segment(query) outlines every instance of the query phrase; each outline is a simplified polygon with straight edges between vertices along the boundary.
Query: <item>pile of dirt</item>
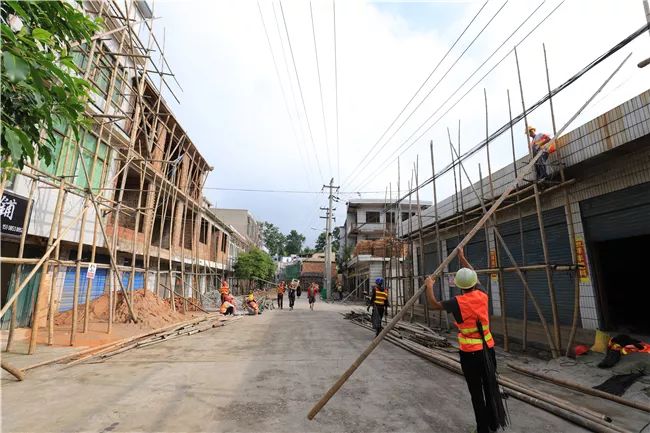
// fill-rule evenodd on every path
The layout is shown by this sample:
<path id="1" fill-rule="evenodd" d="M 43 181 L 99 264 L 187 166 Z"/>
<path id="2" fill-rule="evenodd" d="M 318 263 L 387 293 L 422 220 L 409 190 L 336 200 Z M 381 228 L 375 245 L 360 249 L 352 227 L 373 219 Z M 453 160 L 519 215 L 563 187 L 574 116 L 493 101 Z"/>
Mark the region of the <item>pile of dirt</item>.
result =
<path id="1" fill-rule="evenodd" d="M 188 319 L 188 317 L 179 311 L 174 312 L 171 308 L 170 302 L 159 297 L 151 291 L 139 290 L 133 292 L 132 305 L 135 314 L 138 320 L 138 327 L 148 329 L 156 329 L 170 324 Z M 102 321 L 108 321 L 109 311 L 109 297 L 107 293 L 90 302 L 89 308 L 89 319 L 91 322 Z M 118 292 L 114 314 L 114 322 L 119 323 L 126 323 L 131 322 L 131 318 L 128 307 L 121 292 Z M 72 310 L 59 313 L 55 316 L 55 325 L 70 325 L 72 322 Z M 80 304 L 78 308 L 78 317 L 80 322 L 84 320 L 85 312 L 85 304 Z"/>

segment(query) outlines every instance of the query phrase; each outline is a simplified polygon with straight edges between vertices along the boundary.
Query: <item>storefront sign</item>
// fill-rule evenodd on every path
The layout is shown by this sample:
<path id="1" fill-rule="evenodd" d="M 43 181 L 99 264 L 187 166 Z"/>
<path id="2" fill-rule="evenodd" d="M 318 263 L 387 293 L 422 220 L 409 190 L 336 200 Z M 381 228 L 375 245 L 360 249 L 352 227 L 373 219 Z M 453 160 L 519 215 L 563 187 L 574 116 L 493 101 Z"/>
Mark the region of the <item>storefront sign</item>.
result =
<path id="1" fill-rule="evenodd" d="M 2 234 L 21 236 L 23 232 L 23 224 L 26 212 L 28 201 L 26 198 L 16 195 L 8 191 L 5 191 L 0 200 L 0 230 Z M 29 225 L 29 217 L 28 215 L 27 228 Z"/>
<path id="2" fill-rule="evenodd" d="M 493 268 L 497 268 L 497 257 L 496 250 L 495 250 L 490 249 L 490 268 L 495 269 Z M 497 282 L 498 280 L 498 275 L 494 273 L 493 272 L 490 276 L 492 282 Z"/>
<path id="3" fill-rule="evenodd" d="M 580 282 L 585 283 L 590 283 L 588 264 L 587 259 L 583 236 L 577 235 L 575 240 L 576 256 L 577 263 L 579 267 L 578 272 Z"/>

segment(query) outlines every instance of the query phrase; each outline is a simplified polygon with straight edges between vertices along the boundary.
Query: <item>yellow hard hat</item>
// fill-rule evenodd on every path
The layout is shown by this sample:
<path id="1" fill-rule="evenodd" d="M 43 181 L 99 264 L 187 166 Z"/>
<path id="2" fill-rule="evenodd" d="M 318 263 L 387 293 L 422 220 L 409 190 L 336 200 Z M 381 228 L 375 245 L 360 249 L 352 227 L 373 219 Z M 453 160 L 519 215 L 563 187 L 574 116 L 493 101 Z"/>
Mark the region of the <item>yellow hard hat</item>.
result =
<path id="1" fill-rule="evenodd" d="M 461 268 L 456 272 L 454 280 L 456 286 L 462 289 L 469 289 L 473 287 L 477 284 L 478 280 L 476 272 L 474 270 L 467 268 Z"/>

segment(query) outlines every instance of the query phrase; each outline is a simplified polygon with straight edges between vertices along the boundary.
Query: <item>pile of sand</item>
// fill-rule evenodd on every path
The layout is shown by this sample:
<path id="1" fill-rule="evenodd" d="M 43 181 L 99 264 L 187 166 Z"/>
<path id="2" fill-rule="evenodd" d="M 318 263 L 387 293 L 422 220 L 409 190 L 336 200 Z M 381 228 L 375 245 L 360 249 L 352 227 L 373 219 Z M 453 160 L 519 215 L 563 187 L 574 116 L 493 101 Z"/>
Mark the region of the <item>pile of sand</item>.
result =
<path id="1" fill-rule="evenodd" d="M 159 297 L 151 291 L 138 290 L 133 292 L 132 306 L 138 320 L 138 326 L 142 328 L 154 329 L 162 327 L 179 321 L 188 320 L 188 316 L 182 313 L 181 310 L 172 311 L 171 306 L 169 301 Z M 90 302 L 89 309 L 89 320 L 92 322 L 102 321 L 104 322 L 108 321 L 109 312 L 108 308 L 109 304 L 109 299 L 108 294 L 105 294 Z M 121 292 L 117 292 L 116 307 L 114 313 L 114 322 L 119 323 L 127 323 L 131 321 L 128 307 Z M 72 322 L 72 310 L 59 313 L 55 316 L 55 325 L 70 325 Z M 85 304 L 80 304 L 78 308 L 78 320 L 83 322 L 85 314 Z"/>

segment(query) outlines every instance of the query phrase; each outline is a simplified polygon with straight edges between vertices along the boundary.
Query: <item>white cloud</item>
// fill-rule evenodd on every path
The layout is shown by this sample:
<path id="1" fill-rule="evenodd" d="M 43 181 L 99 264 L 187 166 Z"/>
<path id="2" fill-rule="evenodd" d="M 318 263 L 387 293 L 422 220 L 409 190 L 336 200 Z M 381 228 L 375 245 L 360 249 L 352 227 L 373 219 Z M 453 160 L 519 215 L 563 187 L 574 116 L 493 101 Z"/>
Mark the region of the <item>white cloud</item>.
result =
<path id="1" fill-rule="evenodd" d="M 194 142 L 215 168 L 206 186 L 317 190 L 333 175 L 338 185 L 335 132 L 332 1 L 312 1 L 313 6 L 329 148 L 328 162 L 308 1 L 284 1 L 283 6 L 322 174 L 317 169 L 286 39 L 284 48 L 288 66 L 284 63 L 272 3 L 266 0 L 260 2 L 294 122 L 289 121 L 255 1 L 157 1 L 154 14 L 164 17 L 155 24 L 166 27 L 166 55 L 185 91 L 180 95 L 181 105 L 173 108 Z M 357 181 L 342 185 L 344 191 L 364 185 L 363 190 L 384 191 L 389 182 L 396 183 L 396 163 L 386 167 L 379 166 L 515 28 L 541 1 L 511 1 L 438 87 L 370 165 L 361 160 L 483 2 L 448 3 L 455 12 L 437 20 L 435 9 L 422 5 L 422 13 L 431 14 L 431 30 L 412 25 L 413 15 L 399 14 L 398 8 L 362 1 L 340 1 L 336 3 L 337 23 L 341 177 L 345 180 L 360 161 L 369 167 Z M 553 88 L 606 50 L 645 23 L 641 1 L 569 0 L 519 48 L 527 104 L 538 100 L 547 92 L 541 43 L 546 42 Z M 458 118 L 462 119 L 462 149 L 468 149 L 484 137 L 483 86 L 488 92 L 491 131 L 507 121 L 506 89 L 510 89 L 514 115 L 522 111 L 514 62 L 510 57 L 402 157 L 403 180 L 419 153 L 423 179 L 430 174 L 428 140 L 435 140 L 438 168 L 450 162 L 445 128 L 450 125 L 455 143 Z M 645 35 L 583 78 L 554 100 L 558 126 L 568 119 L 630 50 L 632 59 L 574 126 L 647 89 L 649 71 L 636 68 L 638 61 L 650 56 L 650 39 Z M 206 195 L 221 206 L 250 208 L 257 217 L 278 224 L 285 233 L 295 227 L 313 241 L 318 233 L 309 228 L 324 226 L 317 208 L 326 204 L 324 195 L 256 194 L 206 191 Z M 505 0 L 492 0 L 425 89 L 433 85 Z M 547 0 L 538 13 L 484 68 L 485 72 L 560 1 Z M 508 134 L 491 146 L 493 171 L 509 162 L 510 142 Z M 545 105 L 529 119 L 541 129 L 551 130 L 549 111 Z M 518 156 L 526 152 L 522 126 L 515 131 Z M 443 179 L 438 188 L 442 195 L 453 192 L 453 179 Z M 467 169 L 476 177 L 476 164 L 485 158 L 477 157 L 468 162 Z M 282 36 L 284 29 L 278 2 L 274 3 Z M 344 203 L 338 203 L 339 225 L 344 217 Z M 484 74 L 482 70 L 470 81 L 471 85 Z M 428 189 L 421 198 L 430 199 Z"/>

